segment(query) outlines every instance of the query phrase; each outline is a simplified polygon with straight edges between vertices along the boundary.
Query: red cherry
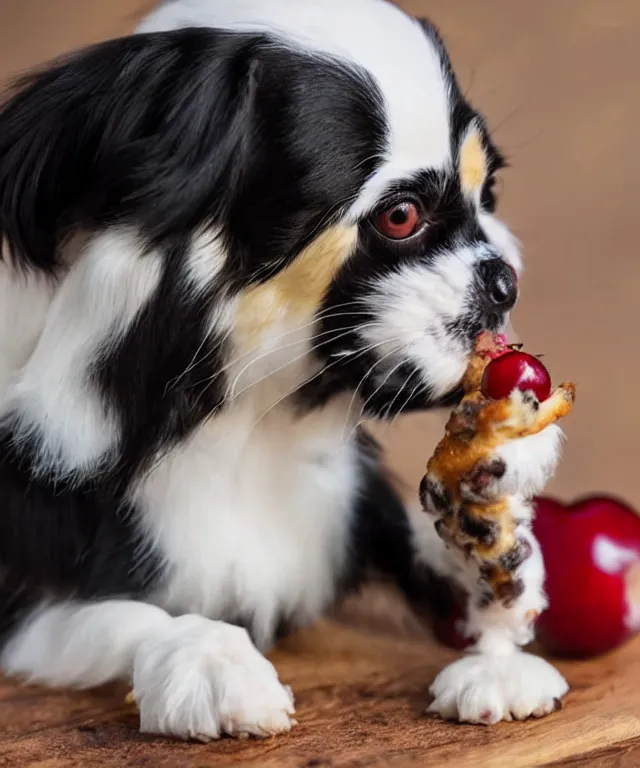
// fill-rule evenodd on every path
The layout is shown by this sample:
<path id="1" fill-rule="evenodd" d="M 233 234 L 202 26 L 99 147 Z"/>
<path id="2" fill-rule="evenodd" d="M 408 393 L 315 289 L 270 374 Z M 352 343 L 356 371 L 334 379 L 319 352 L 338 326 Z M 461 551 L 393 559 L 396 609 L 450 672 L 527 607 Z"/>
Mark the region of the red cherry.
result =
<path id="1" fill-rule="evenodd" d="M 498 400 L 508 397 L 515 388 L 521 391 L 532 390 L 538 399 L 542 401 L 549 397 L 551 390 L 551 379 L 548 371 L 539 359 L 529 354 L 519 351 L 511 351 L 494 358 L 485 369 L 481 384 L 481 391 L 487 397 Z"/>
<path id="2" fill-rule="evenodd" d="M 545 589 L 549 599 L 549 607 L 539 618 L 537 624 L 538 639 L 549 650 L 559 655 L 588 656 L 600 654 L 615 648 L 640 629 L 640 516 L 624 503 L 608 497 L 589 497 L 567 507 L 548 498 L 537 498 L 533 531 L 541 546 L 546 572 Z"/>

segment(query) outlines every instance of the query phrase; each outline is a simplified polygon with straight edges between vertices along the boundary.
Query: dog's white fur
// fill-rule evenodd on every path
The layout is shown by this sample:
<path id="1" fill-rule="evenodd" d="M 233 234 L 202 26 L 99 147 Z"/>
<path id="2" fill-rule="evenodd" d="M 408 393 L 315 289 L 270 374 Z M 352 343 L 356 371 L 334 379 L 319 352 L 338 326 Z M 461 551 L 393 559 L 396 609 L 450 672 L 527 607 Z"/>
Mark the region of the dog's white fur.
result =
<path id="1" fill-rule="evenodd" d="M 174 618 L 159 608 L 145 603 L 111 600 L 90 605 L 69 603 L 42 608 L 6 649 L 2 661 L 6 671 L 32 681 L 54 686 L 93 687 L 119 677 L 129 676 L 133 683 L 133 694 L 140 712 L 140 731 L 208 741 L 224 734 L 235 736 L 246 734 L 261 736 L 288 730 L 293 724 L 293 697 L 289 688 L 281 685 L 273 665 L 257 651 L 244 629 L 195 615 L 185 615 Z"/>
<path id="2" fill-rule="evenodd" d="M 241 604 L 254 616 L 254 635 L 262 648 L 271 636 L 279 607 L 286 606 L 286 612 L 303 611 L 311 620 L 332 602 L 334 595 L 334 575 L 345 559 L 354 489 L 352 481 L 355 457 L 352 441 L 341 442 L 348 402 L 345 398 L 340 409 L 336 404 L 301 419 L 284 412 L 268 414 L 256 424 L 261 415 L 261 403 L 239 404 L 194 434 L 185 446 L 164 458 L 136 492 L 136 501 L 143 512 L 143 523 L 162 548 L 171 570 L 171 578 L 157 600 L 168 609 L 219 617 L 228 605 Z M 310 481 L 323 490 L 310 498 L 308 491 Z"/>
<path id="3" fill-rule="evenodd" d="M 567 683 L 559 672 L 542 658 L 518 651 L 503 655 L 471 654 L 453 663 L 440 673 L 430 688 L 435 700 L 427 710 L 446 719 L 454 719 L 464 722 L 490 725 L 503 720 L 522 720 L 532 717 L 540 717 L 553 712 L 568 689 Z"/>
<path id="4" fill-rule="evenodd" d="M 40 449 L 34 473 L 66 478 L 104 464 L 117 448 L 120 428 L 112 414 L 106 413 L 89 382 L 88 362 L 94 359 L 100 346 L 116 341 L 126 331 L 159 283 L 160 265 L 152 253 L 136 259 L 139 249 L 133 232 L 109 230 L 93 239 L 75 261 L 59 286 L 48 312 L 39 316 L 44 323 L 36 346 L 25 365 L 17 373 L 8 389 L 6 403 L 0 402 L 4 410 L 18 412 L 17 440 L 34 436 Z M 40 282 L 36 308 L 48 295 L 49 285 Z M 19 337 L 23 332 L 19 326 L 14 333 Z"/>

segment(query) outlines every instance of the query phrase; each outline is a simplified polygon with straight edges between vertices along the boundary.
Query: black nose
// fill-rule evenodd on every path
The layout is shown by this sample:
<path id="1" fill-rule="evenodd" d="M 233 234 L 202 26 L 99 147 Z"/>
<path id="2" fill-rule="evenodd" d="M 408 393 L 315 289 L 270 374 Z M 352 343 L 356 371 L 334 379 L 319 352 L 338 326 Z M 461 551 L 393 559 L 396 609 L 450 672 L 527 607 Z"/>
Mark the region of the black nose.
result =
<path id="1" fill-rule="evenodd" d="M 481 262 L 478 266 L 479 275 L 485 299 L 490 311 L 507 312 L 515 305 L 518 295 L 517 278 L 514 269 L 501 258 L 491 258 Z"/>

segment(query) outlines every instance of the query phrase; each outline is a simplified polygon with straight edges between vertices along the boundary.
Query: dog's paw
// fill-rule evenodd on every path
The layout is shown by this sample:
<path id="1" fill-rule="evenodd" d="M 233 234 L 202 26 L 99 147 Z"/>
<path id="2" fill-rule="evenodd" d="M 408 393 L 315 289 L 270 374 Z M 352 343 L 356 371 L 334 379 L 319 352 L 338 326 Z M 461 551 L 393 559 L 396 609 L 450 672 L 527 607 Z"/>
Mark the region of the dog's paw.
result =
<path id="1" fill-rule="evenodd" d="M 158 637 L 142 643 L 135 657 L 132 694 L 139 710 L 141 732 L 158 734 L 207 742 L 224 734 L 237 737 L 256 736 L 263 737 L 290 730 L 295 723 L 293 697 L 289 688 L 282 685 L 272 664 L 259 653 L 244 629 L 196 616 L 183 616 L 173 620 L 172 624 Z"/>
<path id="2" fill-rule="evenodd" d="M 436 678 L 429 690 L 435 699 L 426 712 L 440 715 L 444 719 L 488 725 L 504 720 L 523 720 L 529 717 L 541 717 L 556 711 L 561 705 L 561 700 L 568 690 L 568 685 L 560 673 L 543 658 L 518 651 L 509 654 L 497 656 L 476 653 L 465 656 L 444 669 Z"/>

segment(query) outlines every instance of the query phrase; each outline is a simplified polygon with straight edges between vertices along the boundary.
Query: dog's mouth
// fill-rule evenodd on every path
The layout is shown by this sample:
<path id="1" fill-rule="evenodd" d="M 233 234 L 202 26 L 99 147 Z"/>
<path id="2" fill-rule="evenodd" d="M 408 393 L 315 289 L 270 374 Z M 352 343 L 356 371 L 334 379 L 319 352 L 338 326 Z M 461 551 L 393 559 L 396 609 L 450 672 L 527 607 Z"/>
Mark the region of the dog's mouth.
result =
<path id="1" fill-rule="evenodd" d="M 362 412 L 373 418 L 392 418 L 401 413 L 452 408 L 461 401 L 465 393 L 463 384 L 470 364 L 479 344 L 489 347 L 505 347 L 508 342 L 502 322 L 499 329 L 487 329 L 485 322 L 472 319 L 458 322 L 455 328 L 444 328 L 428 337 L 433 342 L 430 348 L 408 348 L 400 354 L 392 354 L 398 350 L 379 349 L 380 342 L 370 342 L 376 352 L 371 352 L 360 338 L 355 331 L 347 337 L 341 332 L 334 338 L 330 328 L 327 342 L 327 331 L 323 330 L 322 342 L 318 346 L 322 372 L 304 387 L 304 402 L 322 403 L 340 389 L 357 393 L 362 400 Z M 430 381 L 429 372 L 435 377 Z"/>
<path id="2" fill-rule="evenodd" d="M 468 364 L 471 364 L 474 357 L 479 354 L 491 359 L 496 357 L 503 353 L 511 347 L 511 343 L 506 332 L 499 332 L 483 331 L 477 335 L 468 356 Z M 464 381 L 468 372 L 465 371 L 465 374 L 459 383 L 450 391 L 441 397 L 435 407 L 450 408 L 459 404 L 465 394 Z"/>

